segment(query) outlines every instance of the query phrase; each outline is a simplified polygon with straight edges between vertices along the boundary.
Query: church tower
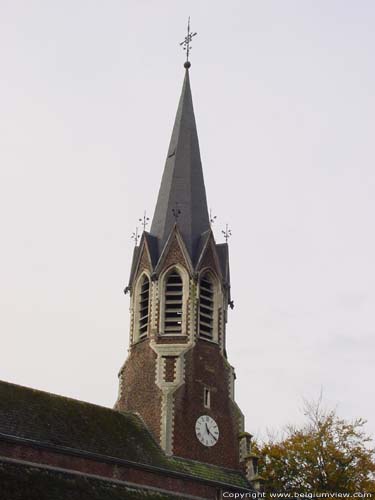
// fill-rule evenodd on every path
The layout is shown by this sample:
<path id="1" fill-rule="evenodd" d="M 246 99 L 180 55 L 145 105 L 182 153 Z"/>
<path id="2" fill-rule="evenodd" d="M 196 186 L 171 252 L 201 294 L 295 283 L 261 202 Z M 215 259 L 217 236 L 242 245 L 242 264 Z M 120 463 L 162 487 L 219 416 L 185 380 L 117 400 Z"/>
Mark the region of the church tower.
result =
<path id="1" fill-rule="evenodd" d="M 242 468 L 251 480 L 256 473 L 256 459 L 251 454 L 250 445 L 251 435 L 244 432 L 244 418 L 234 399 L 235 371 L 226 358 L 226 326 L 229 306 L 231 306 L 228 243 L 216 243 L 210 224 L 189 76 L 190 63 L 186 62 L 182 90 L 150 231 L 143 232 L 139 245 L 135 247 L 129 283 L 126 291 L 130 292 L 130 343 L 128 357 L 119 373 L 119 393 L 116 409 L 138 413 L 166 454 L 234 469 Z"/>

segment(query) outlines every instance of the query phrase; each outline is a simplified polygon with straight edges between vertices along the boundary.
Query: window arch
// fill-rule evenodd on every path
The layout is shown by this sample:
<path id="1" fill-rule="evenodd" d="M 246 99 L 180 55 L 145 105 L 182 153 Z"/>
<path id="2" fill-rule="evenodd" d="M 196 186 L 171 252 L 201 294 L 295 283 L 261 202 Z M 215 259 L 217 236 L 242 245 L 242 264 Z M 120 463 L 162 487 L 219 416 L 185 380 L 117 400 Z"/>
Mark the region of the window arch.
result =
<path id="1" fill-rule="evenodd" d="M 183 290 L 183 282 L 180 274 L 175 268 L 168 273 L 165 282 L 165 289 L 164 318 L 164 334 L 177 335 L 182 334 Z"/>
<path id="2" fill-rule="evenodd" d="M 214 285 L 212 277 L 210 273 L 206 272 L 201 278 L 199 284 L 199 333 L 201 337 L 212 340 L 214 336 L 213 328 L 214 326 Z"/>
<path id="3" fill-rule="evenodd" d="M 143 338 L 147 336 L 149 321 L 150 297 L 150 281 L 147 275 L 143 275 L 140 282 L 138 289 L 138 337 L 139 339 Z"/>

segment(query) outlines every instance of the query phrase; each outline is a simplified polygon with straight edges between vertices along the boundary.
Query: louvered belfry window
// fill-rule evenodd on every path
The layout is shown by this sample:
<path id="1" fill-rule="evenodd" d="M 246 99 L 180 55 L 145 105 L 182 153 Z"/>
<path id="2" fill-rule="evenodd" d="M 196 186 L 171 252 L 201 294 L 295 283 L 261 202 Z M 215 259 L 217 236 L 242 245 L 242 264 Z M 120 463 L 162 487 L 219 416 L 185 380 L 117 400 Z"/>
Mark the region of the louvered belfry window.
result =
<path id="1" fill-rule="evenodd" d="M 142 338 L 146 336 L 147 334 L 149 318 L 150 286 L 150 282 L 147 276 L 144 276 L 141 283 L 139 294 L 139 337 Z"/>
<path id="2" fill-rule="evenodd" d="M 212 279 L 207 272 L 200 280 L 199 305 L 199 320 L 200 336 L 205 338 L 212 339 L 213 337 L 213 326 L 214 304 L 214 292 Z"/>
<path id="3" fill-rule="evenodd" d="M 165 302 L 164 325 L 164 334 L 182 334 L 182 318 L 183 296 L 183 283 L 180 275 L 175 269 L 167 276 L 165 288 Z"/>

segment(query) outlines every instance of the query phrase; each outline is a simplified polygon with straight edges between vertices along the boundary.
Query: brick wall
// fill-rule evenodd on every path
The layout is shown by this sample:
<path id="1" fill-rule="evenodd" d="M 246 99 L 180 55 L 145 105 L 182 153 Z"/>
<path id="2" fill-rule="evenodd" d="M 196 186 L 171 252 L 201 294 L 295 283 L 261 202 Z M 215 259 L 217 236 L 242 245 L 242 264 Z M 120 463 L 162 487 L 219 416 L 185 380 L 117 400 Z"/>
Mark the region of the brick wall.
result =
<path id="1" fill-rule="evenodd" d="M 132 482 L 144 486 L 149 486 L 180 493 L 182 499 L 184 494 L 196 495 L 208 499 L 216 499 L 218 487 L 202 484 L 190 479 L 184 479 L 130 467 L 125 466 L 118 463 L 107 463 L 67 454 L 61 454 L 52 450 L 40 449 L 24 445 L 2 442 L 0 440 L 0 455 L 5 457 L 62 468 L 67 470 L 78 471 L 84 473 L 97 475 L 101 477 Z"/>
<path id="2" fill-rule="evenodd" d="M 234 469 L 239 468 L 238 421 L 237 414 L 233 404 L 229 397 L 228 381 L 229 373 L 226 361 L 221 354 L 218 345 L 199 339 L 196 346 L 186 354 L 185 362 L 186 369 L 185 384 L 175 392 L 174 442 L 173 455 L 181 456 Z M 195 434 L 195 425 L 197 418 L 202 415 L 209 415 L 215 420 L 219 427 L 220 436 L 218 442 L 212 447 L 206 447 L 199 442 Z M 204 387 L 210 388 L 210 409 L 204 407 Z"/>
<path id="3" fill-rule="evenodd" d="M 116 405 L 116 409 L 139 413 L 149 429 L 152 432 L 158 443 L 160 442 L 161 397 L 161 390 L 155 385 L 156 356 L 155 352 L 150 348 L 148 339 L 133 346 L 128 358 L 122 370 L 121 375 L 123 380 L 122 385 L 122 392 Z"/>

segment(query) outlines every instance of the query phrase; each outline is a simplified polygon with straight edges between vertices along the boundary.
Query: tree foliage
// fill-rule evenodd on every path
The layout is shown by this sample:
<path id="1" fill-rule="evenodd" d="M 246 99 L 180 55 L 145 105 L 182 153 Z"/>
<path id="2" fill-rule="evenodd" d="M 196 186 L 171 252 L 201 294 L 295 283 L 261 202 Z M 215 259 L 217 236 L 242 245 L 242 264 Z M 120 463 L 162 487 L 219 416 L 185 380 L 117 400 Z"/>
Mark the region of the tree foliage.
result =
<path id="1" fill-rule="evenodd" d="M 365 420 L 359 419 L 349 422 L 338 417 L 335 410 L 323 410 L 320 397 L 319 402 L 305 403 L 306 424 L 300 428 L 292 426 L 287 427 L 282 438 L 278 439 L 270 437 L 265 443 L 257 444 L 258 452 L 260 457 L 259 472 L 265 480 L 266 491 L 309 493 L 334 492 L 350 493 L 361 492 L 375 493 L 375 449 L 371 447 L 371 439 L 364 431 Z"/>

